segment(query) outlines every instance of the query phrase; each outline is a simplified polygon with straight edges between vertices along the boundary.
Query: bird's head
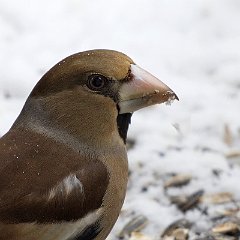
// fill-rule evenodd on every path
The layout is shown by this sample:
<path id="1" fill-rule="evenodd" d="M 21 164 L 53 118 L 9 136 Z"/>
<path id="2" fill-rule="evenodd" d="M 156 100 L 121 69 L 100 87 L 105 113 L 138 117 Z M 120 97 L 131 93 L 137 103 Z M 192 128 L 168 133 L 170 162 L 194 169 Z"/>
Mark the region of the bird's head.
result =
<path id="1" fill-rule="evenodd" d="M 111 137 L 116 131 L 125 142 L 128 127 L 132 113 L 137 110 L 154 104 L 166 102 L 171 100 L 178 99 L 175 93 L 169 87 L 149 73 L 138 66 L 129 57 L 122 53 L 110 50 L 92 50 L 78 53 L 68 57 L 57 64 L 44 75 L 34 88 L 28 99 L 22 114 L 26 116 L 26 112 L 31 112 L 32 118 L 38 124 L 52 124 L 72 132 L 71 133 L 87 137 L 93 133 L 98 137 L 103 137 L 106 131 Z"/>

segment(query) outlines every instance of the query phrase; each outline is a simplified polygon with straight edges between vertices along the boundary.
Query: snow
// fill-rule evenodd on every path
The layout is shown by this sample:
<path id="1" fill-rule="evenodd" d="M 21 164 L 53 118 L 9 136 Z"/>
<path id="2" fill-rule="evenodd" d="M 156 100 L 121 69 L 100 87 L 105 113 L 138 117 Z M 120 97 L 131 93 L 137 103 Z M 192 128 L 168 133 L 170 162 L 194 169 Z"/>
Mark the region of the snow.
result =
<path id="1" fill-rule="evenodd" d="M 240 2 L 236 0 L 181 0 L 144 0 L 140 1 L 116 0 L 71 0 L 53 1 L 0 0 L 0 61 L 1 65 L 0 76 L 0 136 L 7 131 L 19 113 L 30 91 L 43 74 L 61 59 L 73 53 L 89 49 L 101 48 L 114 49 L 125 53 L 135 60 L 137 64 L 159 78 L 173 89 L 181 100 L 168 106 L 161 104 L 134 113 L 128 136 L 136 141 L 136 145 L 129 152 L 130 177 L 128 190 L 122 213 L 109 238 L 113 239 L 132 215 L 143 214 L 151 220 L 143 232 L 156 239 L 166 226 L 175 220 L 185 217 L 192 221 L 197 221 L 200 229 L 205 230 L 209 228 L 209 219 L 198 209 L 188 211 L 185 215 L 170 203 L 164 192 L 163 183 L 167 175 L 171 173 L 191 174 L 194 178 L 186 187 L 169 189 L 168 194 L 187 194 L 202 189 L 207 193 L 213 193 L 226 191 L 234 194 L 235 199 L 239 200 L 240 168 L 224 156 L 235 149 L 239 151 L 240 135 L 240 47 Z M 225 125 L 229 127 L 233 141 L 229 144 L 223 141 Z M 213 169 L 221 172 L 220 178 L 213 175 Z M 148 191 L 140 191 L 144 186 L 148 186 Z"/>

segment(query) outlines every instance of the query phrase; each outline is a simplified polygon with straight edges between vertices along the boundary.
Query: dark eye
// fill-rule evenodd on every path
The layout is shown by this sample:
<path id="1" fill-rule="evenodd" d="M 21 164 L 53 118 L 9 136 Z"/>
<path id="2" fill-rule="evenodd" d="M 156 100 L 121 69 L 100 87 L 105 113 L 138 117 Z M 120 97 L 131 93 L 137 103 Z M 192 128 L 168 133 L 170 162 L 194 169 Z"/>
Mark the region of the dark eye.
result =
<path id="1" fill-rule="evenodd" d="M 90 75 L 88 78 L 88 87 L 93 90 L 97 91 L 102 89 L 105 85 L 107 81 L 106 77 L 103 76 L 98 74 L 92 74 L 94 75 Z"/>

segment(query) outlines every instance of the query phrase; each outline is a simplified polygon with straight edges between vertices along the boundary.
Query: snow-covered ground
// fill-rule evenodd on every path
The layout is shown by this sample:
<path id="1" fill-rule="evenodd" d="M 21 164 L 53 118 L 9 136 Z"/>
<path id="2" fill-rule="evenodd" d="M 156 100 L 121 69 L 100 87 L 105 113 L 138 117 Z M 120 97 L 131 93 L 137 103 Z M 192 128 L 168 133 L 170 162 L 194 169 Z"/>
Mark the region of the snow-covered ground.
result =
<path id="1" fill-rule="evenodd" d="M 239 156 L 229 160 L 225 155 L 240 151 L 240 10 L 240 0 L 234 0 L 126 0 L 43 0 L 39 1 L 21 0 L 0 0 L 0 136 L 7 131 L 20 111 L 29 92 L 44 73 L 59 60 L 73 53 L 89 49 L 100 48 L 114 49 L 124 52 L 132 58 L 141 66 L 160 78 L 174 90 L 180 98 L 180 102 L 174 102 L 171 106 L 161 105 L 142 110 L 134 114 L 128 138 L 135 139 L 136 143 L 133 149 L 129 150 L 130 180 L 126 199 L 122 213 L 109 238 L 114 239 L 125 223 L 138 214 L 143 214 L 149 219 L 149 223 L 142 231 L 156 240 L 167 225 L 177 219 L 185 217 L 191 221 L 197 222 L 198 230 L 206 231 L 209 227 L 209 216 L 205 215 L 198 209 L 189 210 L 184 214 L 171 203 L 167 195 L 190 194 L 203 188 L 205 193 L 232 192 L 236 201 L 240 200 L 240 167 L 234 163 L 239 160 Z M 189 174 L 194 178 L 187 186 L 180 188 L 170 188 L 167 194 L 163 186 L 169 175 L 178 173 Z"/>

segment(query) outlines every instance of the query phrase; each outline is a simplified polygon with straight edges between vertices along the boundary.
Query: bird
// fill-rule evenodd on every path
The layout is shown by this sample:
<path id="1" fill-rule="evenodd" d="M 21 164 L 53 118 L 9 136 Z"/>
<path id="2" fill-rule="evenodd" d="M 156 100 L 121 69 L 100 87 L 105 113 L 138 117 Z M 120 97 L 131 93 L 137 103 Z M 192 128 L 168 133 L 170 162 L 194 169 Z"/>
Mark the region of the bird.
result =
<path id="1" fill-rule="evenodd" d="M 127 134 L 132 114 L 142 108 L 178 99 L 177 95 L 164 83 L 139 66 L 129 56 L 114 50 L 96 49 L 76 53 L 64 59 L 51 68 L 37 83 L 26 100 L 22 110 L 10 129 L 0 140 L 0 240 L 103 240 L 108 236 L 118 217 L 124 201 L 128 179 L 128 163 L 126 147 Z"/>

